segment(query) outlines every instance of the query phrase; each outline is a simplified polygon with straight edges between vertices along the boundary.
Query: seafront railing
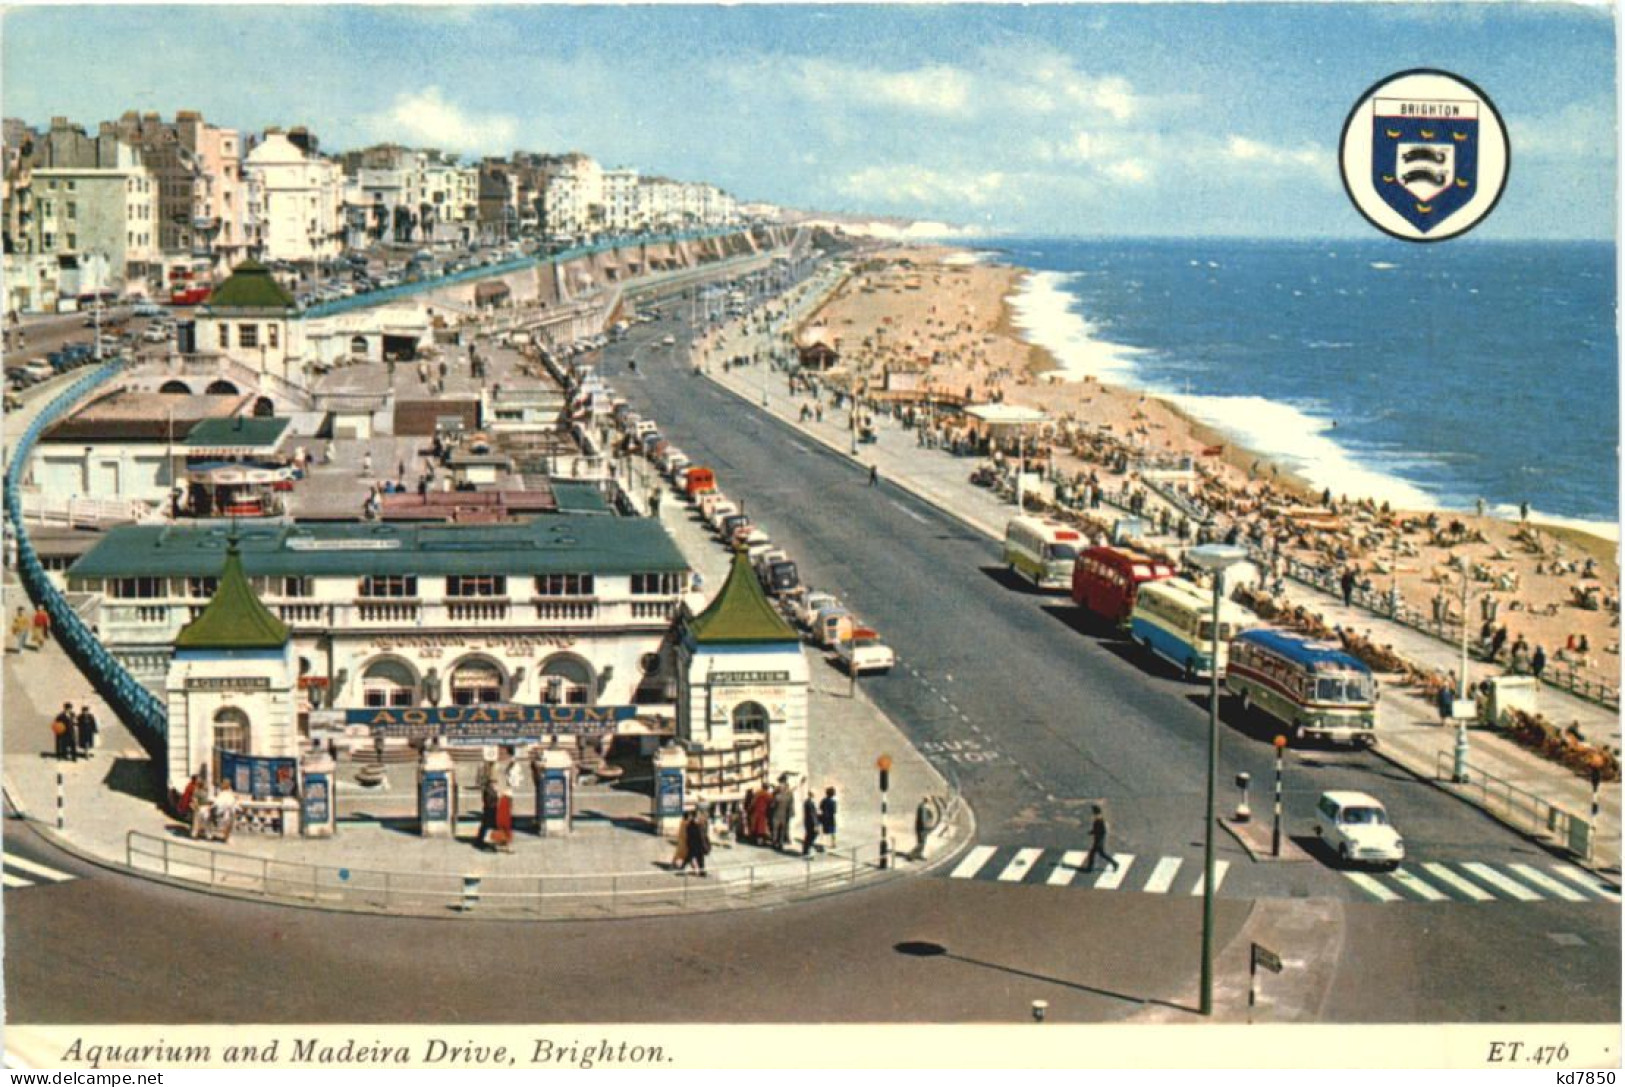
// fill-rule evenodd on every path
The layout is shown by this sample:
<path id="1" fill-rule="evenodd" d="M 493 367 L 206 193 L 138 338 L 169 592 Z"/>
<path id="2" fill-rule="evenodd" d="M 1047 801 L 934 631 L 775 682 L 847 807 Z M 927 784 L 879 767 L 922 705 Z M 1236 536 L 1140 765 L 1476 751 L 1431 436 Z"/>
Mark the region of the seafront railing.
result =
<path id="1" fill-rule="evenodd" d="M 4 510 L 17 546 L 17 569 L 22 585 L 35 605 L 43 607 L 50 619 L 52 634 L 85 678 L 154 759 L 162 761 L 166 754 L 167 714 L 163 705 L 102 646 L 95 633 L 51 582 L 29 537 L 23 516 L 20 483 L 33 447 L 43 431 L 75 407 L 85 396 L 120 375 L 125 365 L 117 359 L 80 378 L 54 397 L 26 428 L 12 448 L 4 479 Z"/>
<path id="2" fill-rule="evenodd" d="M 768 854 L 761 863 L 737 864 L 726 854 L 746 847 L 721 845 L 712 850 L 709 878 L 679 876 L 665 870 L 601 874 L 563 872 L 525 875 L 433 873 L 305 863 L 234 852 L 131 830 L 126 835 L 125 865 L 133 870 L 218 891 L 337 910 L 440 916 L 459 913 L 540 919 L 632 916 L 739 909 L 845 889 L 860 881 L 904 871 L 914 863 L 898 856 L 889 869 L 882 869 L 878 842 L 796 858 Z"/>
<path id="3" fill-rule="evenodd" d="M 1369 611 L 1379 618 L 1398 623 L 1455 647 L 1460 645 L 1462 623 L 1461 619 L 1435 618 L 1407 607 L 1402 600 L 1396 600 L 1391 591 L 1357 584 L 1350 595 L 1352 605 Z M 1572 668 L 1565 669 L 1556 667 L 1564 662 L 1556 661 L 1548 665 L 1540 678 L 1542 684 L 1566 691 L 1579 698 L 1616 711 L 1620 707 L 1618 687 L 1581 676 Z M 1283 556 L 1283 576 L 1334 596 L 1341 596 L 1338 571 Z M 1262 571 L 1270 569 L 1270 555 L 1261 547 L 1249 544 L 1249 550 Z M 1472 644 L 1473 656 L 1484 659 L 1477 646 Z"/>

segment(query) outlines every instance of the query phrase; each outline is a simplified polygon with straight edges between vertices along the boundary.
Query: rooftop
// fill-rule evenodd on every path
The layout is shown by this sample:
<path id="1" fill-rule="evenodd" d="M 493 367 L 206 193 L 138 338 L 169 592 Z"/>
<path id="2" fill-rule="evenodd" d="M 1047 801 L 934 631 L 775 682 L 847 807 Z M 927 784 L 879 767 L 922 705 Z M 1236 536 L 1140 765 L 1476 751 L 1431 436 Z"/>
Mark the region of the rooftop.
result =
<path id="1" fill-rule="evenodd" d="M 579 573 L 618 575 L 687 571 L 689 566 L 663 527 L 655 520 L 594 515 L 543 515 L 524 522 L 481 525 L 394 523 L 257 523 L 238 527 L 242 567 L 248 576 L 289 576 L 444 575 Z M 216 576 L 224 567 L 229 529 L 222 521 L 181 525 L 126 525 L 113 528 L 91 552 L 76 562 L 68 572 L 71 578 Z"/>
<path id="2" fill-rule="evenodd" d="M 736 551 L 727 581 L 710 605 L 691 622 L 691 633 L 698 644 L 749 644 L 799 642 L 799 637 L 767 598 L 743 551 Z"/>
<path id="3" fill-rule="evenodd" d="M 182 650 L 227 649 L 275 649 L 286 645 L 290 638 L 289 628 L 258 599 L 244 574 L 238 553 L 234 547 L 229 547 L 217 588 L 209 603 L 197 618 L 182 629 L 176 639 L 176 648 Z"/>
<path id="4" fill-rule="evenodd" d="M 244 395 L 187 395 L 119 390 L 90 403 L 49 429 L 42 437 L 43 441 L 125 440 L 180 441 L 185 439 L 200 420 L 228 418 L 244 404 Z"/>
<path id="5" fill-rule="evenodd" d="M 254 260 L 247 260 L 237 266 L 229 278 L 211 293 L 205 304 L 206 308 L 212 311 L 223 309 L 268 309 L 291 310 L 297 308 L 296 301 L 290 293 L 276 281 L 267 267 Z"/>
<path id="6" fill-rule="evenodd" d="M 187 454 L 196 455 L 200 449 L 270 451 L 279 446 L 290 424 L 289 418 L 238 415 L 228 418 L 209 418 L 198 423 L 190 430 L 185 442 Z"/>

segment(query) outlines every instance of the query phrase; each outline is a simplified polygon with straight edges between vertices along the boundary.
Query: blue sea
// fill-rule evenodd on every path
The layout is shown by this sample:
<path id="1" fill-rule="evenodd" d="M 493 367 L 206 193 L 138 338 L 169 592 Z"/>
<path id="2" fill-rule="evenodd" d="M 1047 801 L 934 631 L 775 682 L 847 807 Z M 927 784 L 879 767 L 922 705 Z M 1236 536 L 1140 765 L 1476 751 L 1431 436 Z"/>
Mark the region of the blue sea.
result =
<path id="1" fill-rule="evenodd" d="M 1002 239 L 990 258 L 1035 270 L 1012 304 L 1025 336 L 1052 351 L 1069 372 L 1160 394 L 1246 446 L 1336 493 L 1390 500 L 1402 508 L 1471 508 L 1480 497 L 1496 512 L 1511 514 L 1524 501 L 1549 520 L 1582 523 L 1617 537 L 1619 414 L 1615 258 L 1612 244 L 1475 242 L 1414 246 L 1388 241 L 1189 241 Z"/>

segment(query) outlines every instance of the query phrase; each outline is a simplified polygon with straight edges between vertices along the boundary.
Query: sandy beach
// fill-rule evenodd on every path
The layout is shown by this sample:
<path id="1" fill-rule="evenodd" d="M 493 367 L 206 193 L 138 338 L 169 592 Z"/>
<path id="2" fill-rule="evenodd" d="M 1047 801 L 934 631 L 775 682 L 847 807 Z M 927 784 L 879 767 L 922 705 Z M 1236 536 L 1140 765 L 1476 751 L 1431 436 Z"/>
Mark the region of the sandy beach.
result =
<path id="1" fill-rule="evenodd" d="M 1461 616 L 1459 565 L 1465 563 L 1474 575 L 1467 614 L 1473 636 L 1504 628 L 1502 657 L 1507 660 L 1521 638 L 1529 656 L 1540 646 L 1550 668 L 1617 685 L 1619 572 L 1616 543 L 1569 527 L 1518 523 L 1468 511 L 1389 508 L 1358 494 L 1328 496 L 1152 395 L 1109 384 L 1115 358 L 1108 344 L 1087 356 L 1104 379 L 1067 373 L 1049 352 L 1024 340 L 1013 302 L 1028 272 L 951 248 L 907 247 L 870 253 L 849 279 L 797 333 L 802 344 L 821 339 L 841 353 L 831 384 L 859 389 L 880 403 L 901 398 L 904 387 L 958 402 L 998 401 L 1041 409 L 1053 420 L 1037 456 L 1063 481 L 1101 471 L 1103 457 L 1126 452 L 1136 463 L 1192 456 L 1197 474 L 1189 489 L 1225 524 L 1254 525 L 1285 556 L 1341 571 L 1352 570 L 1360 582 L 1383 594 L 1396 588 L 1407 609 L 1423 615 Z"/>

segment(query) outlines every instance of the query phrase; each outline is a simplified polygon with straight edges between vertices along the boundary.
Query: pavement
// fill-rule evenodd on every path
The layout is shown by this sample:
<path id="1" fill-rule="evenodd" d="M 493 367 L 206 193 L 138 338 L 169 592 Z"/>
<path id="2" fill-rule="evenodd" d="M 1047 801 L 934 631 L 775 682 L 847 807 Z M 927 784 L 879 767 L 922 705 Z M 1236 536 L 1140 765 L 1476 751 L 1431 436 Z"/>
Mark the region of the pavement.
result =
<path id="1" fill-rule="evenodd" d="M 160 809 L 152 762 L 53 641 L 41 649 L 5 654 L 4 781 L 8 800 L 59 845 L 94 863 L 130 868 L 227 893 L 344 909 L 433 914 L 462 907 L 465 878 L 481 880 L 480 913 L 557 917 L 591 917 L 754 905 L 848 888 L 935 867 L 951 858 L 973 837 L 973 817 L 965 804 L 951 804 L 954 815 L 931 838 L 924 857 L 881 869 L 878 864 L 881 802 L 874 762 L 881 753 L 893 757 L 887 841 L 912 851 L 914 807 L 924 795 L 949 799 L 954 790 L 862 691 L 826 660 L 813 661 L 809 783 L 821 797 L 826 786 L 835 785 L 841 806 L 838 848 L 803 857 L 727 841 L 716 826 L 708 882 L 671 873 L 672 843 L 647 829 L 648 797 L 609 786 L 582 788 L 577 795 L 579 819 L 569 835 L 543 838 L 530 831 L 525 797 L 516 802 L 516 845 L 512 854 L 486 853 L 472 847 L 479 801 L 471 779 L 460 783 L 462 814 L 455 839 L 418 836 L 406 772 L 394 806 L 346 803 L 360 787 L 340 780 L 340 812 L 378 806 L 400 817 L 342 823 L 333 839 L 287 838 L 240 828 L 224 846 L 195 842 Z M 721 589 L 729 557 L 689 507 L 668 491 L 658 514 L 702 578 L 707 596 Z M 49 723 L 64 699 L 92 705 L 104 731 L 93 759 L 59 764 L 53 757 Z M 363 443 L 339 442 L 335 464 L 316 473 L 354 476 Z M 492 380 L 509 381 L 519 356 L 502 350 L 494 361 Z M 4 591 L 5 615 L 27 600 L 9 572 Z M 396 383 L 416 382 L 415 368 L 401 366 Z M 374 364 L 376 383 L 386 381 L 383 366 Z"/>
<path id="2" fill-rule="evenodd" d="M 824 403 L 822 420 L 802 418 L 802 408 L 817 403 L 810 395 L 790 393 L 786 375 L 764 362 L 724 369 L 721 360 L 768 350 L 769 338 L 731 324 L 714 333 L 704 363 L 706 376 L 741 399 L 793 425 L 810 438 L 877 471 L 879 477 L 926 500 L 982 534 L 999 541 L 1016 507 L 968 480 L 980 459 L 919 446 L 913 433 L 888 416 L 875 414 L 876 442 L 857 446 L 852 440 L 850 412 Z M 1524 748 L 1492 728 L 1470 728 L 1467 783 L 1451 783 L 1457 729 L 1440 725 L 1433 705 L 1402 689 L 1386 685 L 1377 720 L 1382 737 L 1377 753 L 1412 774 L 1452 792 L 1530 837 L 1550 842 L 1549 807 L 1588 820 L 1593 796 L 1588 780 Z M 1459 670 L 1459 650 L 1416 630 L 1361 609 L 1345 607 L 1339 599 L 1306 585 L 1291 583 L 1287 598 L 1320 613 L 1328 624 L 1355 627 L 1422 665 L 1449 671 Z M 1539 711 L 1558 724 L 1573 722 L 1593 741 L 1620 747 L 1619 714 L 1549 686 L 1540 691 Z M 1617 877 L 1620 870 L 1621 785 L 1616 781 L 1600 788 L 1598 827 L 1591 856 L 1580 859 L 1591 868 Z M 812 288 L 791 321 L 805 317 L 822 292 Z M 1473 681 L 1500 669 L 1474 661 Z"/>

